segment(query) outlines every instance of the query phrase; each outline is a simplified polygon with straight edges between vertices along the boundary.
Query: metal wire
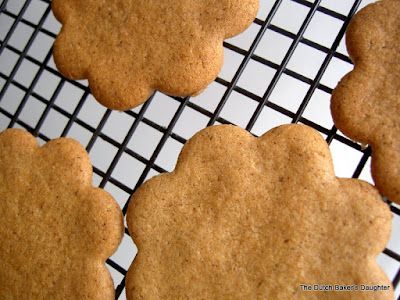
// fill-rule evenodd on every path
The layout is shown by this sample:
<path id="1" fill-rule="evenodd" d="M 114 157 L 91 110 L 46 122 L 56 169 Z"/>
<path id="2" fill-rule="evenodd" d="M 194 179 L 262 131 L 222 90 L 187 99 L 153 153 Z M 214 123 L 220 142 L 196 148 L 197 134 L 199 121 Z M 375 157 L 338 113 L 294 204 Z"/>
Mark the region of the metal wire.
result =
<path id="1" fill-rule="evenodd" d="M 312 96 L 317 89 L 330 94 L 333 90 L 320 82 L 332 58 L 351 63 L 350 58 L 336 51 L 344 35 L 350 20 L 359 7 L 361 0 L 350 0 L 353 4 L 348 14 L 344 15 L 320 5 L 321 0 L 311 2 L 303 0 L 288 0 L 308 8 L 308 13 L 297 33 L 293 33 L 270 23 L 284 0 L 276 0 L 265 20 L 256 19 L 254 23 L 261 26 L 248 51 L 224 41 L 224 47 L 243 56 L 242 61 L 230 82 L 222 78 L 216 78 L 215 82 L 225 87 L 225 91 L 214 111 L 211 112 L 191 101 L 190 98 L 169 97 L 179 104 L 178 108 L 167 126 L 163 126 L 145 116 L 146 112 L 151 104 L 153 96 L 143 105 L 139 112 L 131 110 L 123 113 L 135 120 L 121 143 L 102 131 L 111 114 L 110 110 L 105 111 L 97 127 L 94 127 L 78 117 L 81 110 L 90 95 L 88 87 L 80 82 L 66 79 L 55 69 L 48 65 L 52 55 L 52 49 L 47 54 L 42 62 L 28 54 L 29 50 L 40 32 L 50 38 L 55 40 L 56 34 L 46 29 L 43 25 L 51 10 L 49 0 L 39 0 L 47 5 L 37 25 L 25 19 L 24 14 L 33 0 L 26 0 L 18 14 L 7 10 L 7 1 L 3 0 L 0 5 L 0 13 L 12 19 L 13 23 L 5 36 L 0 42 L 0 55 L 6 49 L 19 56 L 11 72 L 7 75 L 0 69 L 0 78 L 5 81 L 0 91 L 0 104 L 9 86 L 13 85 L 25 93 L 14 114 L 12 114 L 0 106 L 0 116 L 10 119 L 8 127 L 20 125 L 46 142 L 50 139 L 42 131 L 42 126 L 50 111 L 53 110 L 66 117 L 68 121 L 60 136 L 67 136 L 74 124 L 78 124 L 91 133 L 91 138 L 85 149 L 90 152 L 97 139 L 102 139 L 119 149 L 105 172 L 94 166 L 94 172 L 102 178 L 99 186 L 104 187 L 109 182 L 130 195 L 142 184 L 152 169 L 160 173 L 166 170 L 155 162 L 167 140 L 171 138 L 182 144 L 186 142 L 185 138 L 175 133 L 174 129 L 185 108 L 188 107 L 209 118 L 207 126 L 213 125 L 217 122 L 227 124 L 231 123 L 220 115 L 229 97 L 234 91 L 256 102 L 257 107 L 246 125 L 246 130 L 251 131 L 264 108 L 267 107 L 290 118 L 293 124 L 300 122 L 312 127 L 327 136 L 326 140 L 329 144 L 334 140 L 363 153 L 353 174 L 353 178 L 358 178 L 371 154 L 371 148 L 362 149 L 360 145 L 337 133 L 336 127 L 327 128 L 306 118 L 303 114 Z M 291 111 L 271 101 L 270 97 L 283 73 L 286 75 L 308 85 L 308 90 L 296 112 Z M 303 36 L 316 11 L 341 21 L 342 25 L 330 49 Z M 288 68 L 288 63 L 299 44 L 304 44 L 324 54 L 325 58 L 314 78 L 310 78 Z M 251 60 L 255 61 L 275 70 L 272 80 L 267 83 L 265 94 L 261 97 L 242 87 L 236 85 Z M 254 53 L 267 29 L 292 40 L 291 44 L 280 65 Z M 149 159 L 129 148 L 128 144 L 141 122 L 163 134 Z M 145 168 L 136 182 L 132 182 L 132 186 L 127 186 L 112 176 L 118 162 L 124 153 L 144 164 Z M 82 95 L 72 113 L 57 105 L 55 101 L 66 82 L 83 91 Z M 34 128 L 19 118 L 20 114 L 31 97 L 44 104 L 45 108 Z M 34 88 L 44 71 L 54 75 L 60 80 L 51 96 L 47 98 L 35 92 Z M 23 60 L 27 60 L 39 68 L 30 85 L 26 87 L 14 78 Z M 9 44 L 10 39 L 20 23 L 29 26 L 33 31 L 24 49 L 20 50 Z M 116 299 L 119 298 L 125 287 L 125 277 L 127 270 L 111 259 L 107 259 L 107 264 L 121 274 L 123 278 L 116 288 Z M 383 253 L 400 263 L 400 254 L 391 249 L 385 249 Z M 397 286 L 400 280 L 400 268 L 393 279 L 393 286 Z M 400 216 L 400 210 L 395 206 L 389 203 L 393 214 Z M 122 210 L 125 215 L 128 203 L 128 198 Z M 129 234 L 126 228 L 124 233 Z"/>

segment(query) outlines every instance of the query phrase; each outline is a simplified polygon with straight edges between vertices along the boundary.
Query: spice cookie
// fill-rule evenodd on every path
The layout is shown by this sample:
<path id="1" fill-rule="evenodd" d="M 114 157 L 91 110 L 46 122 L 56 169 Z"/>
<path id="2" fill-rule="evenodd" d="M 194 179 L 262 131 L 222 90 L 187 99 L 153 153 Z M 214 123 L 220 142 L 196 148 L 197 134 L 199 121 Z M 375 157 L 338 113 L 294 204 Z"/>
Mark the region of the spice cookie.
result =
<path id="1" fill-rule="evenodd" d="M 0 299 L 114 299 L 114 289 L 111 277 L 104 264 L 105 260 L 115 251 L 122 237 L 123 231 L 122 214 L 118 205 L 108 193 L 92 186 L 92 168 L 87 154 L 77 141 L 65 138 L 56 139 L 41 147 L 37 145 L 36 140 L 28 133 L 18 129 L 10 129 L 0 133 L 0 263 Z"/>
<path id="2" fill-rule="evenodd" d="M 150 0 L 53 0 L 52 7 L 55 16 L 64 25 L 54 45 L 54 57 L 56 65 L 64 76 L 73 79 L 88 79 L 92 91 L 96 99 L 108 108 L 122 110 L 130 109 L 144 102 L 154 90 L 159 90 L 168 94 L 178 96 L 188 96 L 198 93 L 214 80 L 221 68 L 223 55 L 223 40 L 244 31 L 256 17 L 258 6 L 258 0 L 166 0 L 162 1 Z"/>
<path id="3" fill-rule="evenodd" d="M 187 142 L 179 158 L 175 171 L 152 178 L 137 190 L 130 202 L 127 215 L 128 228 L 139 250 L 126 278 L 127 299 L 319 299 L 326 297 L 341 299 L 393 299 L 393 292 L 388 279 L 376 262 L 376 257 L 383 249 L 389 237 L 391 225 L 391 212 L 372 186 L 360 180 L 335 178 L 331 157 L 327 144 L 317 132 L 303 125 L 288 125 L 275 128 L 259 138 L 255 138 L 245 130 L 233 126 L 223 125 L 204 129 Z M 301 284 L 383 285 L 388 290 L 371 293 L 358 291 L 344 292 L 324 292 L 302 291 Z"/>
<path id="4" fill-rule="evenodd" d="M 400 128 L 400 0 L 382 0 L 366 7 L 357 13 L 350 23 L 347 33 L 347 46 L 349 54 L 355 65 L 355 69 L 344 77 L 334 91 L 332 96 L 331 109 L 335 125 L 346 135 L 358 142 L 371 145 L 372 151 L 372 175 L 376 185 L 380 192 L 391 200 L 400 203 L 400 142 L 399 138 Z"/>

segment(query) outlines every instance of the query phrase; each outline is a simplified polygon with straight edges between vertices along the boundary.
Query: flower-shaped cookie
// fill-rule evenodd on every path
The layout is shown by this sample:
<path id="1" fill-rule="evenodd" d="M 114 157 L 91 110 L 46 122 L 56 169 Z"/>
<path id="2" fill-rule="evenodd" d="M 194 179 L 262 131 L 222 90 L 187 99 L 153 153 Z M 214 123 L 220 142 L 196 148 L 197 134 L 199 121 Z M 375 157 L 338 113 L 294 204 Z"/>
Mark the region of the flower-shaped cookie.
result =
<path id="1" fill-rule="evenodd" d="M 380 192 L 391 200 L 400 203 L 400 111 L 400 0 L 383 0 L 366 7 L 356 14 L 349 26 L 347 33 L 347 46 L 349 54 L 355 65 L 354 70 L 345 76 L 333 92 L 331 107 L 333 118 L 336 126 L 352 139 L 362 143 L 372 145 L 372 175 L 376 185 Z"/>
<path id="2" fill-rule="evenodd" d="M 62 74 L 71 79 L 80 79 L 87 78 L 95 98 L 104 105 L 112 109 L 125 110 L 143 103 L 155 89 L 171 95 L 184 96 L 196 94 L 206 87 L 217 75 L 222 65 L 223 50 L 222 43 L 225 38 L 231 37 L 245 30 L 255 17 L 258 9 L 258 0 L 123 0 L 54 0 L 52 6 L 54 14 L 63 25 L 54 47 L 54 56 L 56 64 Z"/>
<path id="3" fill-rule="evenodd" d="M 29 134 L 19 129 L 10 129 L 0 133 L 0 292 L 0 299 L 114 299 L 114 290 L 111 277 L 104 264 L 105 260 L 114 252 L 120 241 L 123 231 L 122 213 L 113 198 L 104 191 L 91 186 L 92 168 L 87 154 L 77 141 L 65 138 L 54 140 L 42 147 L 38 146 L 34 138 Z"/>
<path id="4" fill-rule="evenodd" d="M 139 251 L 127 275 L 126 286 L 128 299 L 319 299 L 330 296 L 342 299 L 359 299 L 363 296 L 362 292 L 306 292 L 301 290 L 300 284 L 375 284 L 388 285 L 389 290 L 374 293 L 374 299 L 393 299 L 390 283 L 375 261 L 376 257 L 382 250 L 389 237 L 391 222 L 391 213 L 374 188 L 363 181 L 352 179 L 339 179 L 335 177 L 329 150 L 323 138 L 311 128 L 300 125 L 288 125 L 276 128 L 259 138 L 255 138 L 245 131 L 236 127 L 223 125 L 205 129 L 193 137 L 184 147 L 174 172 L 155 177 L 146 182 L 133 196 L 128 209 L 127 220 L 129 230 L 138 247 Z"/>

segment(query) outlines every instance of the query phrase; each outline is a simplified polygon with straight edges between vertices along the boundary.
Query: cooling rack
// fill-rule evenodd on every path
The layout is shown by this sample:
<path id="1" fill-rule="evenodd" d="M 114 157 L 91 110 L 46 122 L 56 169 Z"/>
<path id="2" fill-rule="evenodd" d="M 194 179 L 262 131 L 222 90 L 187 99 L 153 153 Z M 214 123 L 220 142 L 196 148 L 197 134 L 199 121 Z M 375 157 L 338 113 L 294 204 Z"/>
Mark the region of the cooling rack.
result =
<path id="1" fill-rule="evenodd" d="M 303 123 L 319 131 L 330 145 L 337 176 L 359 178 L 372 182 L 369 171 L 371 150 L 350 140 L 334 127 L 329 110 L 330 94 L 340 78 L 353 68 L 344 45 L 345 29 L 355 12 L 372 1 L 350 0 L 262 0 L 259 14 L 248 30 L 239 36 L 228 40 L 224 44 L 225 63 L 221 72 L 214 82 L 199 96 L 186 98 L 172 97 L 156 92 L 146 103 L 135 109 L 124 112 L 110 111 L 99 105 L 91 94 L 86 81 L 73 81 L 65 79 L 56 69 L 52 57 L 52 44 L 61 26 L 51 13 L 50 0 L 3 0 L 0 5 L 0 130 L 10 127 L 21 127 L 33 133 L 41 143 L 60 136 L 68 136 L 79 140 L 86 148 L 94 165 L 94 184 L 105 189 L 114 196 L 125 214 L 129 197 L 144 181 L 153 176 L 173 169 L 179 152 L 186 140 L 203 127 L 218 124 L 237 124 L 257 136 L 278 125 L 288 123 Z M 378 262 L 392 281 L 399 298 L 400 264 L 400 211 L 398 206 L 388 201 L 394 217 L 392 237 L 386 248 L 378 258 Z M 106 261 L 115 283 L 116 299 L 125 299 L 125 274 L 137 251 L 125 228 L 125 235 L 118 251 Z"/>

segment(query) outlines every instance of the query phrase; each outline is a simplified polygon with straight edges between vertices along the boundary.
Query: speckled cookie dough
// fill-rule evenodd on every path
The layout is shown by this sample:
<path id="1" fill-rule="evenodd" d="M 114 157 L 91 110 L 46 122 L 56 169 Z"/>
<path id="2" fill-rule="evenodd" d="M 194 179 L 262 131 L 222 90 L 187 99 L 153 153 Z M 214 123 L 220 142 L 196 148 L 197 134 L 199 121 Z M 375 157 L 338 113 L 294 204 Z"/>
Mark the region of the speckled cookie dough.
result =
<path id="1" fill-rule="evenodd" d="M 372 148 L 372 175 L 376 185 L 380 192 L 391 200 L 400 203 L 400 100 L 400 0 L 382 0 L 366 7 L 357 13 L 350 23 L 347 33 L 347 46 L 349 54 L 355 65 L 354 70 L 345 76 L 333 92 L 331 105 L 332 115 L 336 126 L 344 133 L 354 140 L 363 144 L 369 144 Z"/>
<path id="2" fill-rule="evenodd" d="M 255 18 L 258 10 L 259 0 L 166 0 L 162 1 L 150 0 L 53 0 L 52 5 L 53 12 L 63 26 L 54 46 L 54 57 L 57 67 L 64 76 L 73 79 L 88 79 L 92 91 L 96 99 L 108 108 L 122 110 L 130 109 L 144 102 L 155 89 L 171 95 L 186 96 L 196 94 L 202 90 L 216 78 L 223 61 L 223 40 L 238 34 L 246 29 Z"/>
<path id="3" fill-rule="evenodd" d="M 369 183 L 354 179 L 340 179 L 335 177 L 328 145 L 314 129 L 301 125 L 287 125 L 276 128 L 257 139 L 246 131 L 234 126 L 223 125 L 204 129 L 187 142 L 183 149 L 174 172 L 154 177 L 141 186 L 132 197 L 128 208 L 127 219 L 129 231 L 139 251 L 127 274 L 126 289 L 128 299 L 323 299 L 394 299 L 390 281 L 376 263 L 376 257 L 383 249 L 389 238 L 392 214 L 377 192 Z M 300 284 L 385 285 L 389 290 L 369 293 L 359 291 L 329 292 L 303 291 Z"/>
<path id="4" fill-rule="evenodd" d="M 0 299 L 114 299 L 114 286 L 110 275 L 105 266 L 105 261 L 116 249 L 122 237 L 123 231 L 122 214 L 118 205 L 108 193 L 92 186 L 92 168 L 87 154 L 81 145 L 72 139 L 62 138 L 51 141 L 40 148 L 37 144 L 35 138 L 28 133 L 18 129 L 8 129 L 0 134 L 0 292 Z"/>

